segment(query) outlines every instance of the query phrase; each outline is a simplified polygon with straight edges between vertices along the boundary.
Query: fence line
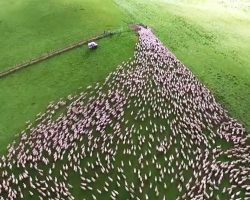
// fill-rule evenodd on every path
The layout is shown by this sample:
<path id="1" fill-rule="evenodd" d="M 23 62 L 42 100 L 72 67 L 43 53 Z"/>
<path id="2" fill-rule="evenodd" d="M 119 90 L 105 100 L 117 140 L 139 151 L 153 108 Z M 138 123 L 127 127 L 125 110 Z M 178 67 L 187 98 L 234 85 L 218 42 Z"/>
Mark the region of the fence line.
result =
<path id="1" fill-rule="evenodd" d="M 118 33 L 121 33 L 121 31 L 117 32 L 105 32 L 99 35 L 94 37 L 87 40 L 83 40 L 76 42 L 70 44 L 62 48 L 56 49 L 49 52 L 41 55 L 42 56 L 37 57 L 25 62 L 9 67 L 8 69 L 1 72 L 0 73 L 0 78 L 1 78 L 19 70 L 25 68 L 29 66 L 40 62 L 48 59 L 55 56 L 70 50 L 81 46 L 88 43 L 90 41 L 99 40 L 106 37 L 111 36 Z"/>

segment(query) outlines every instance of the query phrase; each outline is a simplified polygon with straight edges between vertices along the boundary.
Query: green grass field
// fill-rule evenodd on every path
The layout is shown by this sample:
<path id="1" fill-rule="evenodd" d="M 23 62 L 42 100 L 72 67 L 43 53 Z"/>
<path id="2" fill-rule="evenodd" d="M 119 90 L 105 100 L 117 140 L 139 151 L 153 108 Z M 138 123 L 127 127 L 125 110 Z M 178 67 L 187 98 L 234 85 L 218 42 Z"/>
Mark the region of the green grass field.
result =
<path id="1" fill-rule="evenodd" d="M 126 19 L 115 4 L 110 0 L 103 1 L 99 0 L 75 0 L 69 1 L 65 0 L 55 1 L 46 0 L 42 2 L 37 0 L 22 0 L 17 2 L 13 1 L 8 1 L 0 0 L 0 6 L 1 10 L 0 15 L 0 30 L 1 34 L 0 43 L 1 47 L 0 52 L 0 57 L 1 61 L 0 65 L 0 69 L 3 69 L 9 66 L 34 57 L 53 49 L 65 46 L 66 44 L 93 36 L 106 30 L 124 27 Z"/>
<path id="2" fill-rule="evenodd" d="M 128 24 L 137 23 L 143 23 L 151 27 L 162 42 L 212 91 L 216 98 L 229 112 L 231 116 L 242 121 L 250 131 L 250 44 L 250 8 L 246 1 L 240 0 L 237 5 L 227 3 L 227 1 L 189 0 L 182 1 L 176 0 L 65 0 L 47 0 L 43 1 L 33 0 L 6 1 L 0 0 L 0 70 L 5 70 L 10 66 L 32 58 L 50 50 L 59 48 L 81 39 L 86 39 L 101 33 L 106 30 L 128 30 Z M 25 128 L 25 121 L 33 122 L 37 114 L 43 112 L 51 101 L 56 101 L 69 95 L 84 91 L 88 85 L 92 85 L 97 82 L 102 82 L 109 73 L 115 70 L 116 66 L 133 55 L 134 48 L 137 38 L 134 32 L 129 31 L 98 41 L 100 47 L 95 51 L 89 51 L 86 46 L 81 47 L 27 68 L 0 79 L 0 154 L 5 154 L 7 145 L 15 139 L 15 135 Z M 175 183 L 168 188 L 168 199 L 174 199 L 178 196 Z M 84 196 L 91 198 L 91 194 L 78 188 L 71 192 L 77 197 Z M 70 184 L 79 186 L 80 178 L 73 171 L 70 175 Z M 133 157 L 122 157 L 120 152 L 117 157 L 116 166 L 121 159 L 137 162 Z M 137 181 L 132 172 L 132 168 L 127 167 L 126 175 L 133 181 Z M 86 158 L 83 163 L 84 168 L 89 163 L 94 163 L 93 158 Z M 120 193 L 125 197 L 130 197 L 122 185 Z M 102 186 L 108 177 L 104 178 L 94 186 Z M 58 172 L 63 163 L 59 163 L 56 172 Z M 146 141 L 149 141 L 150 130 L 146 136 Z M 117 176 L 115 169 L 112 173 L 112 177 Z M 85 176 L 89 178 L 94 174 L 89 173 Z M 110 199 L 105 194 L 101 199 Z M 170 150 L 167 156 L 174 155 Z M 154 170 L 152 178 L 158 173 Z M 185 176 L 189 176 L 191 172 L 187 171 Z M 129 108 L 127 114 L 131 112 L 133 108 Z M 221 194 L 217 194 L 223 198 L 228 198 Z M 120 146 L 122 150 L 129 147 Z M 225 149 L 229 148 L 225 142 Z M 151 199 L 156 198 L 153 193 Z M 160 119 L 156 122 L 161 124 Z M 223 184 L 228 184 L 224 180 Z"/>
<path id="3" fill-rule="evenodd" d="M 58 48 L 77 40 L 91 37 L 106 30 L 123 29 L 127 28 L 127 23 L 144 23 L 152 27 L 164 44 L 172 50 L 182 62 L 188 66 L 209 89 L 213 91 L 220 103 L 230 111 L 231 116 L 237 118 L 250 128 L 250 112 L 249 108 L 250 102 L 250 61 L 248 52 L 250 52 L 250 19 L 249 8 L 243 5 L 237 8 L 224 4 L 219 4 L 214 1 L 176 1 L 152 0 L 148 1 L 136 0 L 107 0 L 103 1 L 99 0 L 49 1 L 35 1 L 25 0 L 14 2 L 0 0 L 0 46 L 1 70 L 16 63 L 26 60 L 52 49 Z M 0 79 L 0 133 L 1 145 L 0 152 L 3 152 L 8 143 L 12 141 L 16 133 L 25 127 L 25 121 L 34 119 L 36 114 L 44 110 L 49 102 L 66 96 L 77 91 L 79 87 L 84 88 L 88 85 L 101 80 L 122 61 L 128 59 L 132 54 L 136 38 L 131 32 L 100 41 L 101 48 L 92 54 L 84 47 L 77 49 L 21 71 L 7 77 Z"/>

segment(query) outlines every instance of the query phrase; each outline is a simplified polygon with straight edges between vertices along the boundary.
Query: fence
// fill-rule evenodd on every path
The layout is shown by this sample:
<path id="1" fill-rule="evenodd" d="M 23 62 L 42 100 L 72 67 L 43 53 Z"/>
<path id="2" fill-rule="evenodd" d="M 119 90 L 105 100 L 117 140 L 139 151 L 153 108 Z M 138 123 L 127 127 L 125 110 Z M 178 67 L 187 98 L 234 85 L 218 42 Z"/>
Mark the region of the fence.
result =
<path id="1" fill-rule="evenodd" d="M 24 62 L 13 66 L 8 68 L 7 69 L 7 70 L 0 72 L 0 78 L 1 78 L 19 70 L 25 68 L 29 66 L 40 62 L 48 59 L 55 56 L 63 53 L 70 50 L 81 46 L 88 43 L 90 41 L 98 40 L 106 37 L 111 36 L 115 34 L 121 33 L 121 31 L 112 32 L 108 31 L 87 40 L 82 41 L 82 40 L 77 42 L 71 43 L 71 44 L 59 49 L 53 50 L 44 54 L 40 56 Z"/>

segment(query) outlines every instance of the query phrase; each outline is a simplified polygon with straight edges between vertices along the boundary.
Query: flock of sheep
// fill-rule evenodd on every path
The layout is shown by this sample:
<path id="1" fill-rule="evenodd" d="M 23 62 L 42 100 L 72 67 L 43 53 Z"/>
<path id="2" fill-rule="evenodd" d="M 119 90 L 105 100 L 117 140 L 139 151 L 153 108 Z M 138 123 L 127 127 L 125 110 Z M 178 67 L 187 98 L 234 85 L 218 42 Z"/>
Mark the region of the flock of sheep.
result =
<path id="1" fill-rule="evenodd" d="M 103 199 L 164 199 L 194 200 L 211 199 L 250 199 L 250 138 L 242 124 L 231 118 L 228 114 L 215 100 L 212 94 L 194 76 L 155 36 L 149 28 L 140 26 L 138 32 L 139 38 L 133 58 L 123 63 L 107 77 L 103 84 L 98 84 L 77 95 L 71 95 L 66 99 L 50 105 L 45 113 L 38 116 L 36 122 L 21 133 L 17 141 L 8 146 L 8 154 L 0 159 L 0 200 L 13 199 Z"/>

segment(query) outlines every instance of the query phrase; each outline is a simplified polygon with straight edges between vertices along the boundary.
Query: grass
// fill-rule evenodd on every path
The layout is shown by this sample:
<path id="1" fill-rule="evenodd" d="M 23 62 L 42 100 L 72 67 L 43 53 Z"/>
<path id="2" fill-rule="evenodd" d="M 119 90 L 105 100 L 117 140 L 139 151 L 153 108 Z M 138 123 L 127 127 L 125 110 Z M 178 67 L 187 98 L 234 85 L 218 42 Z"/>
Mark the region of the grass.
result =
<path id="1" fill-rule="evenodd" d="M 111 0 L 102 1 L 100 0 L 71 0 L 73 1 L 62 0 L 58 1 L 54 0 L 46 0 L 42 2 L 37 0 L 6 1 L 0 0 L 0 31 L 1 35 L 0 42 L 1 47 L 0 50 L 0 70 L 29 59 L 56 48 L 62 47 L 72 42 L 91 37 L 106 30 L 115 29 L 124 27 L 126 19 L 123 14 Z"/>
<path id="2" fill-rule="evenodd" d="M 34 120 L 36 115 L 44 110 L 50 101 L 54 101 L 66 96 L 77 91 L 80 87 L 84 88 L 89 85 L 104 79 L 110 71 L 113 71 L 118 64 L 132 56 L 134 45 L 136 41 L 136 36 L 130 32 L 129 32 L 99 41 L 100 47 L 97 51 L 92 52 L 88 51 L 86 46 L 71 51 L 49 60 L 20 71 L 0 80 L 0 142 L 1 140 L 0 154 L 4 153 L 7 145 L 14 139 L 14 135 L 25 127 L 25 122 L 29 120 Z M 9 66 L 41 54 L 49 50 L 59 48 L 72 42 L 82 39 L 87 39 L 108 29 L 113 30 L 127 28 L 125 16 L 112 1 L 108 0 L 104 2 L 100 0 L 48 1 L 44 2 L 38 1 L 23 0 L 19 2 L 13 2 L 0 0 L 0 31 L 1 35 L 0 42 L 0 71 Z"/>
<path id="3" fill-rule="evenodd" d="M 0 31 L 1 35 L 0 42 L 0 71 L 12 65 L 39 55 L 49 50 L 58 48 L 80 39 L 85 39 L 109 29 L 117 29 L 126 27 L 128 22 L 141 22 L 152 27 L 164 44 L 172 50 L 183 63 L 187 65 L 210 90 L 214 93 L 216 97 L 230 113 L 230 115 L 241 120 L 250 130 L 250 112 L 249 108 L 250 102 L 250 61 L 248 53 L 250 49 L 249 27 L 250 21 L 250 16 L 245 6 L 235 8 L 225 4 L 218 4 L 213 1 L 203 1 L 199 4 L 193 0 L 182 1 L 152 0 L 147 1 L 139 0 L 87 0 L 33 1 L 29 0 L 11 1 L 0 0 Z M 90 84 L 103 81 L 109 72 L 113 71 L 118 64 L 132 56 L 133 49 L 136 39 L 134 33 L 129 32 L 99 41 L 100 47 L 97 51 L 90 52 L 85 46 L 71 51 L 59 56 L 15 73 L 0 80 L 0 154 L 4 154 L 7 145 L 14 139 L 14 135 L 24 128 L 25 121 L 34 120 L 37 113 L 43 112 L 50 101 L 55 101 L 70 94 L 83 90 Z M 175 199 L 177 195 L 176 182 L 168 187 L 168 199 Z M 72 192 L 77 197 L 85 195 L 91 199 L 90 193 L 84 192 L 78 188 Z M 72 171 L 70 183 L 74 185 L 79 185 L 79 177 Z M 128 167 L 126 173 L 132 183 L 137 180 L 132 175 L 132 168 Z M 124 198 L 129 196 L 123 184 L 120 192 Z M 95 187 L 99 187 L 107 179 L 103 178 Z M 116 164 L 124 158 L 119 154 Z M 231 145 L 226 143 L 221 146 L 226 149 Z M 135 163 L 134 157 L 125 157 Z M 184 176 L 189 176 L 192 172 L 186 171 Z M 85 159 L 84 164 L 94 161 Z M 153 177 L 159 172 L 153 171 Z M 153 192 L 151 199 L 156 198 Z M 109 198 L 103 195 L 102 199 Z M 93 175 L 89 174 L 85 176 L 91 177 Z M 121 146 L 121 151 L 126 147 Z M 226 179 L 223 184 L 227 185 Z M 118 172 L 114 171 L 113 176 Z"/>
<path id="4" fill-rule="evenodd" d="M 140 22 L 152 27 L 154 31 L 165 45 L 186 65 L 190 68 L 197 77 L 212 91 L 216 98 L 229 112 L 231 116 L 240 120 L 250 131 L 250 112 L 249 108 L 250 102 L 250 58 L 249 54 L 250 50 L 250 14 L 248 5 L 241 1 L 236 4 L 231 4 L 225 1 L 220 4 L 215 1 L 206 1 L 188 0 L 184 1 L 158 0 L 152 0 L 146 1 L 140 0 L 132 1 L 116 0 L 118 5 L 131 15 L 133 22 Z"/>

